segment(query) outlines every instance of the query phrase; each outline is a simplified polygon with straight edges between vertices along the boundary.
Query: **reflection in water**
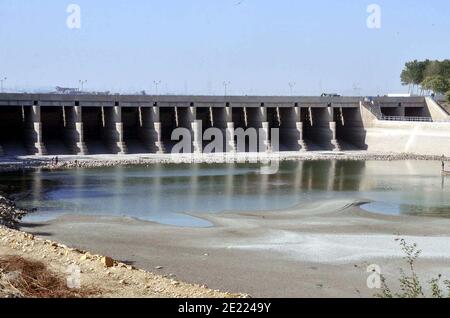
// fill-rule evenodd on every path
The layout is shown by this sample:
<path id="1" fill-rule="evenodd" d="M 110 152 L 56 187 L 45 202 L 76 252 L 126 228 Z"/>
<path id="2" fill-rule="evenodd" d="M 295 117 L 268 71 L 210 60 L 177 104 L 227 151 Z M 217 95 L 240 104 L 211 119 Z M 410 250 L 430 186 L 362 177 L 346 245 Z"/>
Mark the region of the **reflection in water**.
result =
<path id="1" fill-rule="evenodd" d="M 40 221 L 64 214 L 125 216 L 181 226 L 210 226 L 209 222 L 189 216 L 184 213 L 216 213 L 224 211 L 269 210 L 286 208 L 302 203 L 333 199 L 371 200 L 375 202 L 364 206 L 368 211 L 391 214 L 429 215 L 445 217 L 450 216 L 450 186 L 441 179 L 439 162 L 421 161 L 396 161 L 392 162 L 370 161 L 315 161 L 295 162 L 281 162 L 279 173 L 272 175 L 260 175 L 258 164 L 235 164 L 155 165 L 148 168 L 138 167 L 123 167 L 96 169 L 81 169 L 51 172 L 38 171 L 25 173 L 6 174 L 0 175 L 1 190 L 5 188 L 20 189 L 25 199 L 19 202 L 24 206 L 38 208 L 38 213 L 28 216 L 28 221 Z"/>

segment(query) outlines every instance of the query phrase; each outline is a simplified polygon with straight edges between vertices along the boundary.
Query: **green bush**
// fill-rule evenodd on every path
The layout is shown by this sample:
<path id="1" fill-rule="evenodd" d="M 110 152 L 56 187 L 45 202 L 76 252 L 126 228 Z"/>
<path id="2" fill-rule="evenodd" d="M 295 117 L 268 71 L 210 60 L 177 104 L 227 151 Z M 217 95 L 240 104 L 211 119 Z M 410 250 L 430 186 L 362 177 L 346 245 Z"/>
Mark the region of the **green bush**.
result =
<path id="1" fill-rule="evenodd" d="M 409 245 L 404 239 L 397 239 L 400 243 L 401 248 L 405 255 L 403 259 L 407 262 L 408 268 L 406 272 L 402 267 L 400 270 L 400 279 L 399 277 L 400 289 L 398 292 L 392 292 L 391 288 L 388 286 L 386 278 L 381 274 L 381 292 L 375 297 L 386 298 L 450 298 L 450 280 L 442 280 L 442 275 L 439 275 L 428 282 L 431 294 L 427 295 L 423 286 L 415 270 L 415 264 L 421 253 L 416 244 Z"/>

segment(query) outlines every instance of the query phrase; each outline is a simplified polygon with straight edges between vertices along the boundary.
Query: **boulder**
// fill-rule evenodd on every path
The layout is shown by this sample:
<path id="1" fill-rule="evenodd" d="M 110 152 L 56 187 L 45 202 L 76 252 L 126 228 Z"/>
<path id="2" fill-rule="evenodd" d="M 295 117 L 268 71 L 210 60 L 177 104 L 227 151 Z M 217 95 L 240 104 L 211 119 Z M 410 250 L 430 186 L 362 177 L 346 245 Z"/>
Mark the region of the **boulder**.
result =
<path id="1" fill-rule="evenodd" d="M 101 261 L 104 266 L 108 268 L 114 266 L 114 260 L 111 258 L 106 256 L 102 258 Z"/>

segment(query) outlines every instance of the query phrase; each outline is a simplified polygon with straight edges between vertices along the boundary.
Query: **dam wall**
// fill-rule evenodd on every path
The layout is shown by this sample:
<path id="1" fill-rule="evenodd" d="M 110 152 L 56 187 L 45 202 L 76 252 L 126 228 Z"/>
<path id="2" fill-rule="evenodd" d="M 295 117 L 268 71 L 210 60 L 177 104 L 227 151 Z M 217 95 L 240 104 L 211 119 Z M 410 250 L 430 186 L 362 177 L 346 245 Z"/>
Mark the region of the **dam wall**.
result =
<path id="1" fill-rule="evenodd" d="M 167 95 L 162 96 L 132 95 L 97 95 L 83 94 L 75 95 L 53 94 L 0 94 L 0 156 L 49 155 L 127 154 L 155 154 L 170 153 L 180 140 L 177 127 L 189 133 L 188 148 L 182 151 L 194 153 L 217 152 L 322 151 L 361 150 L 391 152 L 408 152 L 422 154 L 441 154 L 443 148 L 450 149 L 450 117 L 433 99 L 421 97 L 377 97 L 368 102 L 359 97 L 255 96 L 189 96 Z M 216 139 L 217 131 L 223 136 L 223 140 L 214 144 L 218 147 L 211 148 L 210 142 Z M 257 146 L 247 141 L 257 139 Z M 245 143 L 239 138 L 240 134 L 244 136 Z"/>

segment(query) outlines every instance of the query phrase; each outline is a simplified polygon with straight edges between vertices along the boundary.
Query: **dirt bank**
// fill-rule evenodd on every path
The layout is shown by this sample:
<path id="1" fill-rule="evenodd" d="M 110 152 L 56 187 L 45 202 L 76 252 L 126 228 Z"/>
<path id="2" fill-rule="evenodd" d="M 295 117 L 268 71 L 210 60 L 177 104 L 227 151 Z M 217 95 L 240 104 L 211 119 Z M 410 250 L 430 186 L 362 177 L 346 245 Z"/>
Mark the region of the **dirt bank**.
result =
<path id="1" fill-rule="evenodd" d="M 174 278 L 165 277 L 138 269 L 133 266 L 98 255 L 92 254 L 51 241 L 38 238 L 32 235 L 0 226 L 0 257 L 9 256 L 19 256 L 23 259 L 42 263 L 52 272 L 64 280 L 74 273 L 69 269 L 80 268 L 80 279 L 81 287 L 94 290 L 99 292 L 92 293 L 91 297 L 137 297 L 141 298 L 176 297 L 243 297 L 241 295 L 225 293 L 209 289 L 205 286 L 184 283 Z"/>

